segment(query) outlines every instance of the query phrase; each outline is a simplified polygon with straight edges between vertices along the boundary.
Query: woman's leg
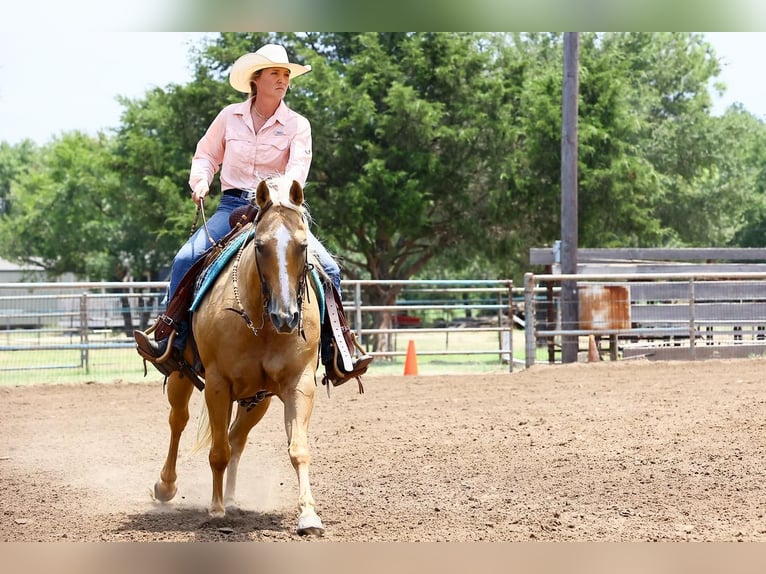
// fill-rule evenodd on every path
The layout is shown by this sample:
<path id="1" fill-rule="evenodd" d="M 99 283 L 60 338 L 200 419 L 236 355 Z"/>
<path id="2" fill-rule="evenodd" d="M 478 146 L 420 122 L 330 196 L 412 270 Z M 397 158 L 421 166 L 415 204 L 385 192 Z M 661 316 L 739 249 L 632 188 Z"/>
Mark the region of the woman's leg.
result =
<path id="1" fill-rule="evenodd" d="M 207 249 L 226 235 L 231 229 L 229 221 L 230 214 L 238 207 L 248 204 L 245 200 L 228 196 L 222 196 L 219 206 L 212 216 L 207 220 L 207 226 L 199 228 L 187 241 L 178 252 L 173 261 L 169 286 L 164 303 L 169 305 L 185 275 L 198 259 L 204 254 Z M 135 331 L 134 335 L 139 349 L 139 354 L 157 364 L 150 357 L 160 360 L 166 353 L 168 342 L 167 337 L 160 341 L 152 341 L 145 331 Z M 187 341 L 189 329 L 188 321 L 180 320 L 175 327 L 176 335 L 173 346 L 182 351 Z"/>
<path id="2" fill-rule="evenodd" d="M 207 230 L 203 227 L 198 228 L 177 253 L 173 261 L 166 303 L 171 300 L 184 276 L 202 254 L 212 245 L 208 237 L 208 233 L 215 243 L 227 234 L 231 229 L 229 218 L 234 209 L 248 203 L 244 200 L 228 196 L 222 196 L 219 206 L 212 216 L 207 221 Z"/>
<path id="3" fill-rule="evenodd" d="M 353 378 L 357 378 L 364 374 L 374 358 L 369 354 L 356 355 L 356 349 L 351 348 L 347 349 L 352 356 L 352 370 L 339 377 L 338 372 L 333 364 L 334 356 L 330 341 L 334 338 L 332 329 L 326 322 L 322 327 L 321 357 L 326 370 L 326 376 L 335 386 Z M 340 267 L 329 252 L 309 230 L 308 237 L 310 250 L 314 253 L 325 272 L 330 278 L 340 297 L 341 291 Z M 348 347 L 346 340 L 341 342 L 336 340 L 336 345 L 341 344 Z M 332 297 L 331 293 L 326 297 Z"/>
<path id="4" fill-rule="evenodd" d="M 336 288 L 339 294 L 341 290 L 341 280 L 340 267 L 329 252 L 313 234 L 310 230 L 308 231 L 309 250 L 314 253 L 325 272 L 330 278 L 333 284 Z"/>

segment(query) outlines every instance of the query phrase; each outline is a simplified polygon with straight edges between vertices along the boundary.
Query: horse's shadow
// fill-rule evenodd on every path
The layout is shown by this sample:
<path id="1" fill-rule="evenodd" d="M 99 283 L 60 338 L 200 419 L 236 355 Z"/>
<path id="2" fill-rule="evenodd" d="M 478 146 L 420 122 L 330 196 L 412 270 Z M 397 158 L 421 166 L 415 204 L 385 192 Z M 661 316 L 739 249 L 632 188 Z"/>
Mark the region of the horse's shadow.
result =
<path id="1" fill-rule="evenodd" d="M 176 507 L 158 504 L 154 509 L 128 515 L 114 533 L 120 535 L 140 533 L 154 533 L 157 539 L 162 539 L 164 533 L 170 538 L 179 533 L 187 533 L 192 540 L 201 541 L 248 541 L 261 538 L 281 540 L 299 538 L 294 529 L 295 520 L 293 513 L 261 512 L 240 509 L 236 507 L 227 508 L 225 517 L 214 518 L 209 515 L 207 508 L 201 507 Z"/>

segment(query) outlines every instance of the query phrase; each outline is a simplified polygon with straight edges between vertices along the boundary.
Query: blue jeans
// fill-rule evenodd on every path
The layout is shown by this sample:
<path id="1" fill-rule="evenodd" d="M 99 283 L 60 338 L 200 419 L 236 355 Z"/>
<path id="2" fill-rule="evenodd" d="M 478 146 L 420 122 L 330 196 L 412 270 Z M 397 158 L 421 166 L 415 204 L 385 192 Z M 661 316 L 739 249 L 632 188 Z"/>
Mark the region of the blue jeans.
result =
<path id="1" fill-rule="evenodd" d="M 172 263 L 170 281 L 165 301 L 166 305 L 170 301 L 184 276 L 202 254 L 212 245 L 208 239 L 207 233 L 203 225 L 187 241 L 177 253 Z M 207 221 L 207 230 L 214 241 L 218 241 L 228 233 L 231 229 L 229 222 L 230 215 L 238 207 L 247 205 L 247 201 L 240 198 L 223 195 L 216 211 Z M 340 292 L 340 268 L 328 251 L 309 230 L 308 237 L 310 251 L 316 255 L 321 265 L 336 287 Z"/>

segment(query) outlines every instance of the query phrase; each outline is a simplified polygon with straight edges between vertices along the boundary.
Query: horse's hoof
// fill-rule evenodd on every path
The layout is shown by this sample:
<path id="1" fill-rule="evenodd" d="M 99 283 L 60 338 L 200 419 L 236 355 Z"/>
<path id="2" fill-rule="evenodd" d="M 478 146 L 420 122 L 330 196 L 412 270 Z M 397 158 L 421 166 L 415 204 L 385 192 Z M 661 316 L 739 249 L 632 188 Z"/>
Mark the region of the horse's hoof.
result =
<path id="1" fill-rule="evenodd" d="M 324 533 L 324 528 L 320 518 L 316 515 L 307 515 L 299 518 L 297 533 L 302 536 L 322 536 Z"/>
<path id="2" fill-rule="evenodd" d="M 167 502 L 173 499 L 177 492 L 177 487 L 173 484 L 166 483 L 160 480 L 155 483 L 154 488 L 154 498 L 162 502 Z"/>

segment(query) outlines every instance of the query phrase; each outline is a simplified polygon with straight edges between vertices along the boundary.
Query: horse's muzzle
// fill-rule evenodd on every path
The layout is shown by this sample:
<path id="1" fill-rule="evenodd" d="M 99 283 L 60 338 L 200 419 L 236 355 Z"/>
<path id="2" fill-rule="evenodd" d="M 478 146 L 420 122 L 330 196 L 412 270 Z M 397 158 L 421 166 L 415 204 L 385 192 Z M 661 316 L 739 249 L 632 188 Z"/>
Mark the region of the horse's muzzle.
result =
<path id="1" fill-rule="evenodd" d="M 294 332 L 298 326 L 300 321 L 300 316 L 298 312 L 287 313 L 283 312 L 272 311 L 269 314 L 270 319 L 277 332 L 287 334 Z"/>

